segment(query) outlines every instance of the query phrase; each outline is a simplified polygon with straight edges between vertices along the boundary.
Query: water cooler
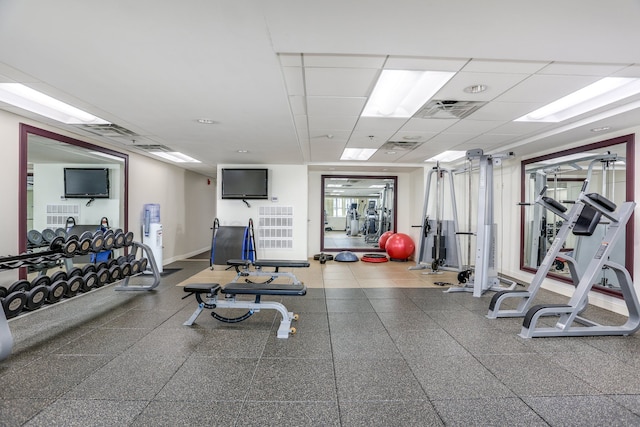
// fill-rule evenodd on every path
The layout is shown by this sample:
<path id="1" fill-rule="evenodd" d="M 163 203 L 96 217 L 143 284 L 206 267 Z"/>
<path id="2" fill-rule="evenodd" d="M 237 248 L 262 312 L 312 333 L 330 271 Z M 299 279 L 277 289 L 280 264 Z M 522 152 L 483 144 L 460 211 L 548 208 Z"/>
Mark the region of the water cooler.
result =
<path id="1" fill-rule="evenodd" d="M 160 273 L 163 273 L 162 256 L 162 225 L 160 222 L 160 204 L 144 204 L 143 225 L 143 232 L 142 243 L 150 248 L 156 263 L 157 268 Z"/>

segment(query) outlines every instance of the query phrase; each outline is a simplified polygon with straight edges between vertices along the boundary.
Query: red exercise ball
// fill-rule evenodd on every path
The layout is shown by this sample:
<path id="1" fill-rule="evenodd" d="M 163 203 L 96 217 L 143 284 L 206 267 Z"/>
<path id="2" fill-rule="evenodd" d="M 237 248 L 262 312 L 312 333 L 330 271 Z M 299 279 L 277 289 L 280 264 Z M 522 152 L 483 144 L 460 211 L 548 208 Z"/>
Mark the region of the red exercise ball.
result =
<path id="1" fill-rule="evenodd" d="M 388 239 L 391 235 L 395 234 L 396 233 L 392 231 L 388 231 L 386 232 L 385 232 L 380 236 L 378 241 L 380 250 L 381 249 L 385 249 L 385 245 Z"/>
<path id="2" fill-rule="evenodd" d="M 415 245 L 410 236 L 402 233 L 395 233 L 388 238 L 385 245 L 386 251 L 392 261 L 407 261 L 408 259 L 413 253 L 415 249 Z"/>

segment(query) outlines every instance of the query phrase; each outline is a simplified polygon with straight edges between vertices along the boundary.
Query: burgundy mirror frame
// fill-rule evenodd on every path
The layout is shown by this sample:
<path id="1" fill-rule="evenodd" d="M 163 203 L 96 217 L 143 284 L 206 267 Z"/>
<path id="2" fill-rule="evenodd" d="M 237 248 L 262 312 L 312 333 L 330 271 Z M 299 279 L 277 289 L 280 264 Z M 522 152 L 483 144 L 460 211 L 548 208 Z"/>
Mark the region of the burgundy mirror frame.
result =
<path id="1" fill-rule="evenodd" d="M 577 147 L 553 153 L 524 160 L 521 163 L 521 202 L 526 202 L 526 175 L 525 170 L 527 165 L 537 162 L 551 159 L 582 152 L 605 148 L 611 146 L 621 144 L 626 144 L 626 183 L 625 200 L 629 201 L 634 200 L 635 182 L 635 134 L 630 134 Z M 633 278 L 634 264 L 634 215 L 632 215 L 626 227 L 625 254 L 625 266 Z M 524 245 L 525 231 L 525 206 L 522 206 L 520 216 L 520 270 L 535 273 L 536 269 L 526 266 L 524 261 L 525 251 Z M 623 297 L 620 291 L 614 290 L 596 285 L 593 289 L 599 292 L 619 297 Z M 546 276 L 562 282 L 571 284 L 573 282 L 568 278 L 549 272 Z"/>

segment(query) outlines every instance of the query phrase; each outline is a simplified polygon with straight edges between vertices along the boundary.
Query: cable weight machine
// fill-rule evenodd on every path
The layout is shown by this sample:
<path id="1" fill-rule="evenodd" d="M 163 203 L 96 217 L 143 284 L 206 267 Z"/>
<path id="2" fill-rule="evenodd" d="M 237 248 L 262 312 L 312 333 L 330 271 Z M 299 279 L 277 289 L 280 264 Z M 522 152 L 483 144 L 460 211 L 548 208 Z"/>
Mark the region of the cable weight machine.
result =
<path id="1" fill-rule="evenodd" d="M 496 235 L 497 228 L 494 222 L 494 209 L 493 178 L 494 166 L 500 166 L 503 160 L 514 157 L 513 152 L 487 155 L 483 153 L 483 149 L 473 149 L 466 152 L 468 164 L 467 171 L 469 175 L 469 206 L 471 206 L 471 172 L 474 168 L 474 163 L 478 171 L 477 214 L 477 232 L 458 232 L 459 235 L 476 236 L 476 243 L 474 255 L 475 264 L 466 270 L 461 271 L 458 275 L 458 280 L 462 286 L 450 287 L 446 292 L 472 292 L 474 297 L 480 297 L 488 291 L 513 290 L 517 284 L 510 280 L 499 276 L 496 269 Z M 468 265 L 471 266 L 471 245 L 469 240 Z"/>
<path id="2" fill-rule="evenodd" d="M 462 257 L 458 234 L 457 208 L 456 206 L 454 185 L 452 172 L 448 169 L 441 168 L 438 162 L 435 167 L 429 171 L 427 178 L 423 211 L 423 221 L 421 225 L 421 240 L 419 252 L 415 266 L 408 268 L 412 270 L 417 270 L 430 268 L 432 272 L 427 272 L 422 274 L 437 274 L 444 270 L 460 270 Z M 445 219 L 445 198 L 448 194 L 449 208 L 448 216 L 452 219 Z M 435 213 L 435 219 L 430 219 L 429 212 Z"/>

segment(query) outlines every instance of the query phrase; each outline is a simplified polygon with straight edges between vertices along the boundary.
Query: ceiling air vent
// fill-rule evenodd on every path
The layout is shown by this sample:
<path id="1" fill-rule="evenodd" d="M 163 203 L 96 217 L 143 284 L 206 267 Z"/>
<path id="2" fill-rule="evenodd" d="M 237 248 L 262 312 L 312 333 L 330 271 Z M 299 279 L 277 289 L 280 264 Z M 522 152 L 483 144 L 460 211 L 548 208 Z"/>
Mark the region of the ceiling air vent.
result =
<path id="1" fill-rule="evenodd" d="M 131 148 L 135 148 L 143 151 L 154 152 L 171 152 L 175 151 L 168 147 L 163 145 L 154 144 L 150 145 L 139 144 L 135 144 L 131 146 Z"/>
<path id="2" fill-rule="evenodd" d="M 423 143 L 419 141 L 411 140 L 413 141 L 388 141 L 381 146 L 378 150 L 395 151 L 403 151 L 407 152 L 413 150 Z"/>
<path id="3" fill-rule="evenodd" d="M 115 124 L 83 124 L 76 126 L 82 129 L 99 136 L 106 137 L 131 137 L 138 135 L 134 132 Z"/>
<path id="4" fill-rule="evenodd" d="M 414 116 L 414 118 L 421 118 L 428 119 L 432 118 L 437 119 L 461 119 L 468 116 L 486 104 L 486 102 L 474 101 L 437 100 L 433 100 L 424 105 Z"/>

